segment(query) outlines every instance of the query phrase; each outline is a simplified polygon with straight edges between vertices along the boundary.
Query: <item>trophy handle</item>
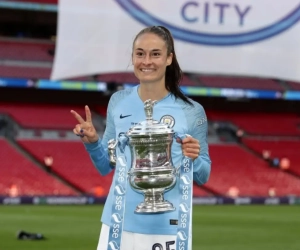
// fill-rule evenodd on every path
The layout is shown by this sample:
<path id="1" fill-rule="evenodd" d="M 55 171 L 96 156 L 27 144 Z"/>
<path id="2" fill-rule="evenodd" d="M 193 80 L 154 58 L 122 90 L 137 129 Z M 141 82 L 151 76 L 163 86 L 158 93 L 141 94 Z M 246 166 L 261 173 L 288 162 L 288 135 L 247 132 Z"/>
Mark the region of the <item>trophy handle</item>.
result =
<path id="1" fill-rule="evenodd" d="M 178 168 L 173 167 L 175 168 L 175 174 L 174 172 L 175 176 L 177 176 L 179 179 L 180 177 L 180 170 L 181 166 L 176 167 Z"/>
<path id="2" fill-rule="evenodd" d="M 108 152 L 110 164 L 114 166 L 115 168 L 117 159 L 116 154 L 116 147 L 118 143 L 118 140 L 112 139 L 108 141 Z"/>

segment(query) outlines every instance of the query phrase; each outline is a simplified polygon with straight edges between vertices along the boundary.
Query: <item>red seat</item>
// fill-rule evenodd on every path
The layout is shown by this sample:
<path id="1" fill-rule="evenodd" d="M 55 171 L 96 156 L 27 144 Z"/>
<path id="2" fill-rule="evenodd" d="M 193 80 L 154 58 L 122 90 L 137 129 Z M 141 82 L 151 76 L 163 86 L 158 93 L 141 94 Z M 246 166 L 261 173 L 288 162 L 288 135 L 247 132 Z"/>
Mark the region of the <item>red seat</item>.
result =
<path id="1" fill-rule="evenodd" d="M 294 176 L 270 167 L 266 162 L 235 144 L 230 145 L 210 145 L 210 153 L 212 161 L 212 169 L 211 176 L 206 186 L 224 195 L 226 195 L 228 191 L 231 187 L 238 187 L 240 196 L 269 196 L 269 188 L 275 188 L 276 194 L 280 196 L 291 195 L 300 195 L 300 180 Z"/>
<path id="2" fill-rule="evenodd" d="M 279 139 L 275 140 L 257 139 L 248 138 L 244 138 L 243 141 L 246 145 L 261 155 L 264 150 L 268 150 L 270 153 L 270 157 L 273 158 L 278 158 L 280 159 L 285 157 L 289 159 L 290 161 L 290 170 L 300 176 L 300 140 L 294 139 L 296 140 L 285 140 Z"/>
<path id="3" fill-rule="evenodd" d="M 73 190 L 41 169 L 18 152 L 4 139 L 0 138 L 0 156 L 1 160 L 0 169 L 0 194 L 9 194 L 9 189 L 12 185 L 16 185 L 19 191 L 18 192 L 19 195 L 74 195 L 78 194 Z"/>
<path id="4" fill-rule="evenodd" d="M 0 66 L 0 77 L 22 78 L 31 79 L 49 79 L 50 77 L 51 72 L 51 68 L 34 67 L 16 66 Z"/>
<path id="5" fill-rule="evenodd" d="M 76 123 L 76 120 L 70 112 L 71 108 L 77 112 L 85 118 L 85 112 L 83 106 L 66 106 L 46 105 L 22 104 L 18 104 L 0 103 L 0 113 L 5 113 L 9 115 L 19 124 L 24 127 L 29 128 L 52 129 L 67 129 L 71 131 Z"/>
<path id="6" fill-rule="evenodd" d="M 95 188 L 101 186 L 104 190 L 104 194 L 108 193 L 112 179 L 112 174 L 104 177 L 100 175 L 100 174 L 93 165 L 91 160 L 83 145 L 81 141 L 48 140 L 31 140 L 19 139 L 18 143 L 40 161 L 43 162 L 45 155 L 51 155 L 53 158 L 53 164 L 52 169 L 56 172 L 61 176 L 69 181 L 83 190 L 87 193 L 93 193 Z"/>
<path id="7" fill-rule="evenodd" d="M 213 111 L 207 110 L 206 112 L 209 120 L 214 121 L 225 121 L 230 122 L 234 124 L 239 128 L 245 131 L 250 134 L 265 135 L 300 135 L 300 129 L 297 127 L 300 123 L 300 118 L 298 115 L 291 113 L 269 113 L 247 112 L 229 112 Z"/>
<path id="8" fill-rule="evenodd" d="M 54 50 L 55 44 L 51 42 L 39 42 L 27 40 L 9 40 L 5 39 L 7 40 L 0 40 L 0 48 L 6 48 L 4 49 L 0 49 L 0 58 L 5 59 L 13 60 L 30 61 L 45 61 L 52 62 L 53 60 L 53 56 L 48 52 Z"/>
<path id="9" fill-rule="evenodd" d="M 207 87 L 224 88 L 229 88 L 250 89 L 269 90 L 280 91 L 284 91 L 283 87 L 276 82 L 270 79 L 255 78 L 241 77 L 230 77 L 204 76 L 200 76 L 199 79 L 202 85 Z"/>

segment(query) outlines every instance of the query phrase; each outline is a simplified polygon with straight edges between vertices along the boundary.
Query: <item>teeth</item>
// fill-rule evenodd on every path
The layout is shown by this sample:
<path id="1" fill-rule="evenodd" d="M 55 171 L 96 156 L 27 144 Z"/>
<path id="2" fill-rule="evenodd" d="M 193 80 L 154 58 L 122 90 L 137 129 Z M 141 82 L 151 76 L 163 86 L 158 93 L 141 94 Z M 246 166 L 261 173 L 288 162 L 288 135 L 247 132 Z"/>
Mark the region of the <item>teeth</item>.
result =
<path id="1" fill-rule="evenodd" d="M 148 72 L 153 71 L 153 69 L 140 69 L 144 72 Z"/>

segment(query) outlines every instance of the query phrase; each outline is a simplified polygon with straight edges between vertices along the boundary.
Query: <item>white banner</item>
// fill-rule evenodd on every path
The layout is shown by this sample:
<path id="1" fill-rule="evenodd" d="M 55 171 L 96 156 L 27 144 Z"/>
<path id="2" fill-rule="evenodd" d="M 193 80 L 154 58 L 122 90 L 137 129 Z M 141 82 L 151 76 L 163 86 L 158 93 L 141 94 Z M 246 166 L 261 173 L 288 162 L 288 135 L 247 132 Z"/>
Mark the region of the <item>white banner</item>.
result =
<path id="1" fill-rule="evenodd" d="M 192 1 L 174 0 L 59 0 L 58 33 L 55 58 L 51 78 L 55 80 L 103 73 L 132 71 L 131 60 L 131 52 L 133 39 L 138 32 L 145 27 L 153 25 L 162 25 L 170 29 L 175 39 L 175 46 L 180 65 L 183 71 L 192 73 L 252 76 L 295 81 L 300 82 L 300 0 L 262 0 L 258 1 L 248 0 L 196 0 Z"/>

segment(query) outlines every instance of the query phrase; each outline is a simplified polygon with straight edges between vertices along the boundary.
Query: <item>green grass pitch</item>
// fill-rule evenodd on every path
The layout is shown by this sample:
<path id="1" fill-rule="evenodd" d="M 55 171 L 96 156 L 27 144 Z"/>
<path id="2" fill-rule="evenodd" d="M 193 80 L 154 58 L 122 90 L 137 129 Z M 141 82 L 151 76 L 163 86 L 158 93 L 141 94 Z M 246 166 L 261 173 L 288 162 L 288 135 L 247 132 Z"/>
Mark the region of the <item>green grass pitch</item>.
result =
<path id="1" fill-rule="evenodd" d="M 193 217 L 193 250 L 300 250 L 300 206 L 238 206 L 220 205 L 218 206 L 194 206 Z M 16 206 L 0 206 L 0 250 L 96 250 L 100 227 L 99 219 L 101 215 L 102 209 L 102 205 L 64 206 L 36 206 L 32 205 Z M 48 239 L 44 241 L 31 241 L 17 240 L 16 235 L 17 231 L 22 229 L 31 232 L 38 232 L 44 234 Z"/>

